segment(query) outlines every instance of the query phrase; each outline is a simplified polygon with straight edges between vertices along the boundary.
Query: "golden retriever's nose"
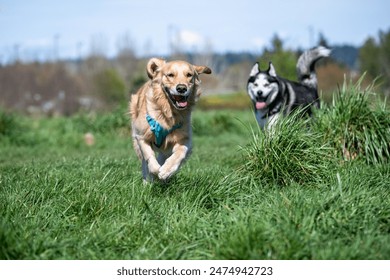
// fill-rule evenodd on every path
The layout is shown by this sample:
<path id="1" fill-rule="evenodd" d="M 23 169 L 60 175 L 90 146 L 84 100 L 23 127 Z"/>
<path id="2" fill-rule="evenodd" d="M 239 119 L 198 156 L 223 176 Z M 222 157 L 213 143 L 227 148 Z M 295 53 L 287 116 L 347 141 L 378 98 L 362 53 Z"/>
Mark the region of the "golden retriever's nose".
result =
<path id="1" fill-rule="evenodd" d="M 187 86 L 183 84 L 178 84 L 176 87 L 176 91 L 181 94 L 182 94 L 186 93 L 187 89 Z"/>

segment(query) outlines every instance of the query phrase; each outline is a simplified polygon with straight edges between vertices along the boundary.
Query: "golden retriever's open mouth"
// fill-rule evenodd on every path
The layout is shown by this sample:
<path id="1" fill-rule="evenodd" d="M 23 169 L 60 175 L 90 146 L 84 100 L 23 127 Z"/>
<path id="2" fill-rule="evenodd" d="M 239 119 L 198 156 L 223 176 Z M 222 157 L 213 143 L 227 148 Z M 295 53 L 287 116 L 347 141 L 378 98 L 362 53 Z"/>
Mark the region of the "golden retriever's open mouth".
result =
<path id="1" fill-rule="evenodd" d="M 178 109 L 183 109 L 187 108 L 188 104 L 188 97 L 190 96 L 186 95 L 187 96 L 176 94 L 171 94 L 169 90 L 169 88 L 164 88 L 166 93 L 169 97 L 173 105 Z"/>
<path id="2" fill-rule="evenodd" d="M 187 102 L 188 96 L 176 95 L 170 95 L 171 100 L 173 101 L 177 108 L 182 109 L 186 108 L 188 104 L 188 100 Z"/>

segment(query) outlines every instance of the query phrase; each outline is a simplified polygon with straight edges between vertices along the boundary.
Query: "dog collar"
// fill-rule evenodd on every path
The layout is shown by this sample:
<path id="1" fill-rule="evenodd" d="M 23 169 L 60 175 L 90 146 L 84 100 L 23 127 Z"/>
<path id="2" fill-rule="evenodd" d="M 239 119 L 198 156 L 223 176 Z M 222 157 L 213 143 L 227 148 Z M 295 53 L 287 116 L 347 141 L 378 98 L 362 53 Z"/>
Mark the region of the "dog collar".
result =
<path id="1" fill-rule="evenodd" d="M 155 142 L 154 144 L 158 147 L 160 147 L 167 136 L 172 132 L 177 129 L 181 127 L 183 125 L 180 123 L 175 125 L 171 128 L 168 130 L 161 126 L 160 123 L 159 123 L 149 115 L 147 113 L 146 117 L 146 121 L 147 120 L 150 126 L 151 131 L 154 133 L 155 137 Z"/>

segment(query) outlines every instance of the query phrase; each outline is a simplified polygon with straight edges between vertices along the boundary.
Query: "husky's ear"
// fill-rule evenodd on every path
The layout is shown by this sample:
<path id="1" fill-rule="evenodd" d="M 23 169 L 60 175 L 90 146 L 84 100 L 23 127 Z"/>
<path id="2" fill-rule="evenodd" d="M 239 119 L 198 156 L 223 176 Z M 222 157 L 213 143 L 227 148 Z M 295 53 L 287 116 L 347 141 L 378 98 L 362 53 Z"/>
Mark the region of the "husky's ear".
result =
<path id="1" fill-rule="evenodd" d="M 212 72 L 210 68 L 206 66 L 201 66 L 193 65 L 193 66 L 195 70 L 198 74 L 211 74 Z"/>
<path id="2" fill-rule="evenodd" d="M 267 71 L 269 75 L 275 77 L 277 76 L 276 73 L 275 69 L 272 63 L 273 62 L 269 62 L 269 67 Z"/>
<path id="3" fill-rule="evenodd" d="M 252 68 L 250 74 L 250 76 L 254 76 L 258 74 L 260 71 L 259 66 L 260 65 L 256 62 Z"/>
<path id="4" fill-rule="evenodd" d="M 164 60 L 157 58 L 151 58 L 147 64 L 146 71 L 147 69 L 147 74 L 150 79 L 153 79 L 156 75 L 159 69 L 166 63 Z"/>

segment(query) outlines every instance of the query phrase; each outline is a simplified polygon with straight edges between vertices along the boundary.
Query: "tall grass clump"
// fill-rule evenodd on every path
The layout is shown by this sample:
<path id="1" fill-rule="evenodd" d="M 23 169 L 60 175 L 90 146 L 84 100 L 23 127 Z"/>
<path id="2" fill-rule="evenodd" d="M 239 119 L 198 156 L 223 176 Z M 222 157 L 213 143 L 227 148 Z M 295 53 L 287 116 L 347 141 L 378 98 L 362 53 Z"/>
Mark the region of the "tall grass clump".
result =
<path id="1" fill-rule="evenodd" d="M 261 130 L 253 133 L 253 140 L 246 146 L 243 149 L 245 156 L 245 163 L 243 167 L 248 174 L 269 184 L 275 184 L 285 186 L 292 183 L 305 184 L 309 184 L 321 181 L 325 178 L 327 172 L 332 164 L 332 149 L 323 140 L 322 135 L 311 128 L 309 119 L 301 118 L 302 112 L 297 112 L 287 117 L 281 118 L 271 130 L 263 132 Z"/>
<path id="2" fill-rule="evenodd" d="M 338 156 L 345 160 L 353 160 L 361 159 L 368 163 L 383 163 L 388 161 L 390 157 L 390 114 L 386 107 L 386 103 L 382 101 L 375 94 L 373 84 L 363 90 L 361 86 L 362 78 L 355 84 L 344 82 L 342 88 L 334 95 L 332 105 L 318 112 L 316 127 L 321 134 L 323 134 L 324 140 L 330 143 Z"/>

